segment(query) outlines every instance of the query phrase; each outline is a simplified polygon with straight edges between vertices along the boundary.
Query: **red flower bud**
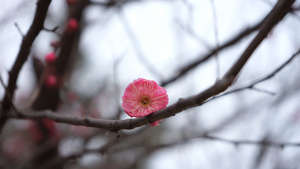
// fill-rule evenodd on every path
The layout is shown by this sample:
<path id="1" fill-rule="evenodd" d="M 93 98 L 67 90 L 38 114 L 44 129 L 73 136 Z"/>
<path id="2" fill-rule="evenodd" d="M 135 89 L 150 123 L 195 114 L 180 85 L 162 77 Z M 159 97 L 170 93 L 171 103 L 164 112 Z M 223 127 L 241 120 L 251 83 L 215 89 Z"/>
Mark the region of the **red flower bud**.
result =
<path id="1" fill-rule="evenodd" d="M 59 134 L 54 122 L 54 121 L 47 119 L 42 119 L 42 122 L 44 126 L 48 129 L 48 133 L 49 132 L 51 136 L 53 136 L 57 137 Z"/>
<path id="2" fill-rule="evenodd" d="M 74 5 L 79 1 L 77 0 L 67 0 L 67 4 L 70 5 Z"/>
<path id="3" fill-rule="evenodd" d="M 66 32 L 69 33 L 71 33 L 75 31 L 78 27 L 78 21 L 76 19 L 72 18 L 68 21 Z"/>
<path id="4" fill-rule="evenodd" d="M 53 41 L 52 40 L 51 45 L 54 49 L 57 49 L 59 46 L 59 42 L 57 41 Z"/>
<path id="5" fill-rule="evenodd" d="M 55 62 L 56 58 L 56 56 L 54 52 L 50 52 L 52 53 L 48 53 L 45 57 L 45 60 L 47 64 L 53 64 Z"/>
<path id="6" fill-rule="evenodd" d="M 45 85 L 49 87 L 53 87 L 57 84 L 57 80 L 56 76 L 52 75 L 47 75 L 45 79 Z"/>

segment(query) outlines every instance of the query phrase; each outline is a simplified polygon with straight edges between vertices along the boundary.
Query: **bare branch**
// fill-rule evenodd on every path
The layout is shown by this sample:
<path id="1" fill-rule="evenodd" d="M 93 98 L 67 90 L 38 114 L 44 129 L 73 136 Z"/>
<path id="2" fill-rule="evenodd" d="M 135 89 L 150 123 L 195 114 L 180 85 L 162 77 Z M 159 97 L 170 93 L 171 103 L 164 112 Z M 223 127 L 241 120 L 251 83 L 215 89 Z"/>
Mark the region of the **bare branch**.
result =
<path id="1" fill-rule="evenodd" d="M 3 113 L 4 115 L 8 109 L 9 111 L 10 107 L 10 98 L 7 96 L 13 96 L 16 86 L 16 82 L 20 71 L 27 59 L 30 52 L 31 46 L 41 30 L 43 29 L 43 26 L 49 6 L 51 2 L 51 0 L 39 0 L 37 3 L 37 8 L 35 14 L 34 19 L 30 27 L 28 32 L 24 38 L 23 37 L 21 47 L 20 49 L 16 60 L 12 68 L 9 73 L 9 79 L 7 88 L 7 92 L 9 92 L 9 94 L 5 94 L 4 97 L 2 109 L 2 112 L 0 120 L 0 130 L 1 130 L 6 121 L 6 118 L 3 118 Z"/>
<path id="2" fill-rule="evenodd" d="M 255 82 L 254 82 L 252 86 L 256 85 L 257 84 L 267 80 L 271 78 L 277 74 L 279 72 L 291 62 L 294 58 L 300 54 L 300 49 L 295 53 L 285 62 L 271 73 L 267 76 L 258 80 Z"/>
<path id="3" fill-rule="evenodd" d="M 187 34 L 192 38 L 196 40 L 199 44 L 204 46 L 204 47 L 209 49 L 210 48 L 211 48 L 210 44 L 197 34 L 190 26 L 191 25 L 184 26 L 182 22 L 181 24 L 178 20 L 176 23 L 180 29 L 183 29 L 181 30 L 186 31 Z"/>
<path id="4" fill-rule="evenodd" d="M 105 129 L 114 132 L 116 132 L 121 129 L 132 129 L 149 123 L 147 117 L 137 118 L 133 119 L 119 120 L 115 120 L 97 119 L 86 117 L 78 117 L 66 115 L 55 113 L 49 110 L 45 110 L 47 111 L 31 112 L 26 112 L 18 111 L 24 116 L 19 117 L 15 115 L 11 114 L 7 114 L 6 116 L 7 118 L 28 119 L 40 119 L 47 118 L 55 121 L 60 123 L 64 123 L 68 124 L 85 126 Z"/>
<path id="5" fill-rule="evenodd" d="M 289 12 L 291 11 L 291 5 L 293 4 L 294 0 L 285 1 L 283 0 L 279 0 L 275 6 L 272 10 L 266 17 L 263 21 L 262 25 L 260 30 L 256 36 L 247 48 L 242 55 L 229 71 L 225 74 L 225 77 L 228 78 L 235 77 L 240 71 L 251 55 L 254 51 L 267 35 L 272 28 L 281 20 L 282 20 L 285 15 Z"/>
<path id="6" fill-rule="evenodd" d="M 63 36 L 55 31 L 60 27 L 56 26 L 54 28 L 50 29 L 44 27 L 43 30 L 48 32 L 52 32 L 59 36 Z"/>
<path id="7" fill-rule="evenodd" d="M 218 27 L 217 14 L 214 0 L 210 0 L 212 8 L 213 16 L 214 30 L 216 45 L 216 46 L 218 49 L 220 45 L 219 42 L 219 38 L 218 38 L 219 36 Z M 219 57 L 218 55 L 219 51 L 217 51 L 214 56 L 216 64 L 216 68 L 217 80 L 220 76 L 220 65 L 218 57 Z"/>
<path id="8" fill-rule="evenodd" d="M 149 72 L 154 74 L 155 75 L 160 78 L 163 77 L 160 74 L 148 60 L 144 53 L 143 52 L 139 42 L 137 38 L 131 28 L 129 23 L 126 18 L 122 12 L 121 10 L 119 15 L 118 15 L 127 34 L 131 41 L 136 54 L 138 58 L 141 62 L 149 71 Z"/>
<path id="9" fill-rule="evenodd" d="M 277 142 L 266 140 L 257 141 L 247 140 L 236 140 L 226 139 L 214 136 L 211 136 L 206 133 L 201 133 L 203 134 L 198 134 L 190 136 L 191 137 L 186 137 L 179 139 L 172 140 L 172 142 L 165 143 L 161 143 L 157 144 L 144 146 L 145 145 L 134 145 L 139 147 L 140 146 L 145 149 L 147 155 L 163 148 L 167 148 L 173 146 L 186 143 L 187 140 L 194 139 L 207 139 L 215 141 L 219 141 L 219 142 L 231 144 L 235 146 L 246 145 L 264 146 L 281 148 L 282 149 L 286 147 L 300 147 L 300 143 L 298 142 L 293 143 L 287 142 Z M 103 154 L 107 153 L 109 149 L 115 147 L 113 146 L 118 144 L 118 143 L 117 139 L 111 141 L 99 148 L 95 149 L 85 149 L 80 152 L 69 155 L 65 157 L 61 157 L 59 156 L 51 160 L 47 163 L 46 163 L 44 168 L 42 169 L 49 169 L 58 164 L 74 159 L 76 159 L 83 156 L 83 155 L 90 154 L 94 153 Z M 110 153 L 115 153 L 123 151 L 129 150 L 133 147 L 120 147 L 115 149 Z"/>
<path id="10" fill-rule="evenodd" d="M 251 27 L 246 29 L 242 31 L 222 45 L 213 49 L 208 53 L 203 56 L 199 56 L 199 59 L 198 59 L 187 65 L 181 68 L 177 74 L 172 77 L 168 79 L 163 81 L 161 84 L 161 86 L 165 86 L 179 79 L 183 76 L 188 72 L 206 61 L 220 51 L 229 47 L 235 44 L 248 35 L 255 31 L 259 29 L 262 23 L 262 21 L 260 21 L 260 22 Z"/>
<path id="11" fill-rule="evenodd" d="M 180 99 L 178 102 L 163 109 L 153 113 L 147 116 L 140 118 L 121 120 L 109 120 L 101 119 L 83 118 L 70 116 L 60 115 L 48 111 L 36 113 L 22 113 L 26 116 L 21 118 L 35 118 L 33 119 L 47 118 L 51 119 L 57 122 L 94 127 L 100 128 L 108 130 L 115 132 L 122 129 L 131 129 L 150 123 L 166 118 L 173 116 L 187 109 L 198 106 L 203 104 L 203 102 L 209 98 L 218 94 L 226 90 L 233 82 L 239 72 L 250 57 L 252 53 L 267 35 L 270 30 L 287 14 L 294 0 L 285 1 L 287 0 L 280 0 L 274 8 L 266 17 L 263 23 L 259 32 L 250 44 L 242 55 L 238 60 L 225 75 L 222 79 L 218 80 L 215 84 L 198 95 L 189 97 L 184 99 Z M 12 115 L 9 116 L 13 118 L 19 118 Z"/>
<path id="12" fill-rule="evenodd" d="M 259 92 L 271 95 L 271 96 L 275 96 L 276 94 L 276 93 L 265 89 L 261 89 L 256 87 L 250 87 L 249 89 Z"/>
<path id="13" fill-rule="evenodd" d="M 105 144 L 99 148 L 95 149 L 83 149 L 82 151 L 75 153 L 72 154 L 65 157 L 57 156 L 57 157 L 50 160 L 41 168 L 44 169 L 52 169 L 53 167 L 54 166 L 65 163 L 65 162 L 70 160 L 79 158 L 87 154 L 97 153 L 100 154 L 104 154 L 108 152 L 108 150 L 116 145 L 120 142 L 120 139 L 118 138 L 115 139 L 110 141 Z"/>
<path id="14" fill-rule="evenodd" d="M 278 2 L 268 15 L 266 16 L 261 25 L 261 27 L 258 33 L 240 57 L 225 75 L 222 79 L 218 80 L 215 84 L 201 93 L 195 96 L 190 97 L 185 99 L 181 99 L 176 103 L 167 107 L 167 108 L 158 111 L 148 116 L 152 122 L 165 118 L 172 116 L 186 109 L 201 105 L 206 100 L 211 97 L 216 95 L 226 90 L 233 82 L 240 71 L 243 67 L 254 51 L 259 45 L 267 35 L 272 28 L 290 11 L 290 8 L 294 1 L 295 0 L 284 1 L 286 0 L 279 0 Z"/>
<path id="15" fill-rule="evenodd" d="M 218 47 L 214 49 L 210 52 L 197 60 L 196 60 L 190 64 L 187 65 L 180 69 L 178 73 L 174 76 L 162 82 L 161 85 L 164 86 L 170 83 L 175 81 L 183 76 L 189 71 L 193 69 L 202 63 L 209 59 L 217 53 L 222 50 L 233 45 L 238 42 L 243 38 L 258 29 L 263 26 L 262 25 L 264 22 L 264 26 L 265 28 L 267 24 L 269 24 L 268 22 L 273 20 L 271 20 L 270 21 L 271 16 L 268 16 L 260 22 L 249 28 L 245 30 L 238 34 L 234 37 L 219 47 Z M 276 14 L 280 16 L 272 16 L 272 19 L 276 18 L 275 19 L 277 20 L 272 21 L 278 23 L 277 22 L 283 18 L 279 15 L 285 15 L 286 12 L 282 11 L 283 12 L 278 12 L 277 10 Z M 287 8 L 289 9 L 284 9 L 287 11 L 291 11 L 291 7 Z M 273 9 L 272 11 L 278 9 L 274 9 L 278 7 L 278 6 L 277 4 Z M 273 23 L 269 23 L 272 28 L 273 26 L 271 26 Z M 270 13 L 275 14 L 274 12 L 269 13 L 272 14 Z"/>
<path id="16" fill-rule="evenodd" d="M 19 26 L 18 23 L 15 23 L 15 25 L 19 33 L 21 34 L 22 38 L 24 38 L 24 35 Z"/>
<path id="17" fill-rule="evenodd" d="M 5 85 L 1 76 L 0 75 L 0 80 L 1 84 L 3 87 L 5 91 L 5 93 L 9 99 L 9 103 L 12 108 L 14 111 L 18 116 L 22 116 L 22 114 L 18 112 L 12 101 L 12 97 L 8 91 L 7 87 Z"/>
<path id="18" fill-rule="evenodd" d="M 219 141 L 236 145 L 237 146 L 243 144 L 247 144 L 263 146 L 271 146 L 276 147 L 283 148 L 287 146 L 298 147 L 300 147 L 300 143 L 290 143 L 286 142 L 278 143 L 270 141 L 265 140 L 259 141 L 241 140 L 234 140 L 226 139 L 218 137 L 206 135 L 205 134 L 202 138 L 218 141 Z"/>
<path id="19" fill-rule="evenodd" d="M 205 102 L 206 103 L 215 99 L 219 98 L 223 96 L 237 92 L 248 89 L 252 89 L 257 91 L 262 92 L 273 95 L 275 95 L 275 93 L 269 91 L 256 88 L 255 85 L 256 85 L 269 79 L 273 77 L 285 67 L 297 56 L 300 54 L 300 49 L 295 53 L 290 57 L 290 58 L 277 68 L 269 74 L 262 78 L 255 81 L 249 85 L 232 90 L 219 95 L 214 97 L 210 99 Z"/>
<path id="20" fill-rule="evenodd" d="M 54 66 L 55 70 L 55 74 L 59 80 L 62 85 L 64 80 L 66 73 L 69 68 L 70 62 L 75 55 L 71 55 L 72 51 L 73 51 L 75 42 L 78 43 L 78 40 L 81 32 L 81 28 L 79 28 L 74 31 L 70 33 L 65 32 L 61 38 L 60 43 L 59 41 L 60 47 L 58 57 L 55 62 Z M 47 87 L 44 83 L 39 87 L 41 88 L 39 93 L 32 106 L 32 109 L 37 110 L 43 110 L 48 109 L 55 110 L 58 105 L 60 101 L 59 94 L 60 87 L 55 88 L 51 88 Z M 80 0 L 73 10 L 72 11 L 70 15 L 71 18 L 76 20 L 79 24 L 82 17 L 83 12 L 85 8 L 85 7 L 89 5 L 89 0 Z"/>

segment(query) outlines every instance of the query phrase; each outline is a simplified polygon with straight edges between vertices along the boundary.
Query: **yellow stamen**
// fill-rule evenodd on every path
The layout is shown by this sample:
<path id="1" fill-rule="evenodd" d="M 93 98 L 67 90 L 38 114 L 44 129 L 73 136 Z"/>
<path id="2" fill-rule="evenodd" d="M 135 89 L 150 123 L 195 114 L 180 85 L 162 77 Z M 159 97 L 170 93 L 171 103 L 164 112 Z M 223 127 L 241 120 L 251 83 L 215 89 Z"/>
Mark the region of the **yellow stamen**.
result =
<path id="1" fill-rule="evenodd" d="M 143 96 L 140 100 L 141 105 L 145 106 L 145 107 L 149 105 L 150 105 L 151 101 L 149 97 L 147 96 Z"/>

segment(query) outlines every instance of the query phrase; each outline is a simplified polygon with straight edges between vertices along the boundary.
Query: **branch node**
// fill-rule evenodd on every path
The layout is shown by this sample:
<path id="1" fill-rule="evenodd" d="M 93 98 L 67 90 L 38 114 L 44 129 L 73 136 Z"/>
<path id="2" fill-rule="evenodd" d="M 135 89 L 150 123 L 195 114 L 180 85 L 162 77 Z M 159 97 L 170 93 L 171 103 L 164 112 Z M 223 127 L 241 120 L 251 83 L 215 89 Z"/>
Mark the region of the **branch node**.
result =
<path id="1" fill-rule="evenodd" d="M 59 27 L 60 26 L 55 26 L 54 28 L 50 29 L 43 27 L 43 30 L 48 32 L 52 32 L 58 35 L 59 36 L 60 36 L 62 35 L 56 32 Z"/>
<path id="2" fill-rule="evenodd" d="M 88 118 L 84 118 L 83 121 L 83 122 L 86 126 L 89 122 L 89 119 Z"/>
<path id="3" fill-rule="evenodd" d="M 151 115 L 152 114 L 146 116 L 146 117 L 149 124 L 156 122 L 154 121 L 153 121 L 149 118 Z"/>

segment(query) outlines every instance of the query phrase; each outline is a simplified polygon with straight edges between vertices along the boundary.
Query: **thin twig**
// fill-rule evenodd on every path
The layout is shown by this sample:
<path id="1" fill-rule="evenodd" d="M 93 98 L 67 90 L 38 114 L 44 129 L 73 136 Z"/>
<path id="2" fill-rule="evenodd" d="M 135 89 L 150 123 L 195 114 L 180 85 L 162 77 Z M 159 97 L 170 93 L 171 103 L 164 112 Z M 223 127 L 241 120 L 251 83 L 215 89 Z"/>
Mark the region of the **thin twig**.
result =
<path id="1" fill-rule="evenodd" d="M 217 13 L 215 5 L 215 1 L 214 0 L 210 0 L 212 8 L 213 16 L 214 31 L 215 37 L 216 47 L 219 48 L 220 44 L 219 45 L 219 40 L 218 36 L 219 38 L 218 26 Z M 216 63 L 216 68 L 217 80 L 220 76 L 220 65 L 218 55 L 219 51 L 216 51 L 215 55 L 214 56 Z"/>
<path id="2" fill-rule="evenodd" d="M 272 78 L 273 77 L 278 73 L 291 62 L 292 62 L 293 59 L 300 54 L 300 48 L 298 51 L 293 54 L 290 58 L 277 68 L 273 71 L 264 77 L 257 80 L 253 82 L 249 85 L 232 90 L 216 96 L 208 100 L 203 103 L 204 104 L 215 99 L 237 92 L 242 91 L 248 89 L 252 89 L 260 92 L 264 92 L 268 94 L 275 95 L 275 93 L 269 91 L 256 88 L 255 85 L 256 85 L 265 81 Z"/>
<path id="3" fill-rule="evenodd" d="M 298 147 L 300 147 L 300 143 L 293 143 L 285 142 L 279 143 L 265 140 L 259 141 L 241 140 L 234 140 L 226 139 L 218 137 L 206 135 L 205 134 L 202 138 L 218 141 L 224 142 L 226 143 L 233 144 L 237 146 L 243 144 L 257 145 L 262 146 L 272 146 L 276 147 L 283 148 L 287 146 Z"/>
<path id="4" fill-rule="evenodd" d="M 6 121 L 4 117 L 6 113 L 10 108 L 10 103 L 11 99 L 7 96 L 13 96 L 16 87 L 16 83 L 21 69 L 26 61 L 30 52 L 31 46 L 41 30 L 43 29 L 43 26 L 49 6 L 51 2 L 51 0 L 44 0 L 40 1 L 37 1 L 37 7 L 36 9 L 34 18 L 29 30 L 22 40 L 22 43 L 16 60 L 14 63 L 12 68 L 9 73 L 9 78 L 8 82 L 7 91 L 10 94 L 5 94 L 4 96 L 0 118 L 0 133 Z"/>
<path id="5" fill-rule="evenodd" d="M 45 31 L 54 33 L 59 36 L 63 36 L 57 32 L 56 32 L 59 27 L 57 26 L 51 29 L 45 28 L 44 26 L 43 30 Z"/>
<path id="6" fill-rule="evenodd" d="M 10 98 L 9 99 L 9 103 L 12 108 L 16 114 L 20 117 L 21 117 L 24 115 L 20 112 L 19 112 L 15 106 L 12 101 L 12 97 L 8 91 L 7 87 L 5 85 L 3 80 L 1 76 L 0 77 L 0 82 L 3 87 L 5 91 L 6 97 Z"/>
<path id="7" fill-rule="evenodd" d="M 56 33 L 56 30 L 60 27 L 57 26 L 52 29 L 49 29 L 44 27 L 43 30 L 50 32 L 52 32 Z"/>
<path id="8" fill-rule="evenodd" d="M 300 54 L 300 49 L 292 55 L 289 59 L 280 66 L 267 76 L 260 79 L 255 82 L 254 83 L 252 86 L 257 85 L 255 84 L 260 83 L 273 77 L 274 76 L 290 63 L 296 56 Z"/>
<path id="9" fill-rule="evenodd" d="M 249 89 L 259 92 L 271 95 L 271 96 L 275 96 L 276 94 L 276 93 L 265 89 L 261 89 L 256 87 L 253 87 L 249 88 Z"/>
<path id="10" fill-rule="evenodd" d="M 179 79 L 189 72 L 191 70 L 195 68 L 209 59 L 213 56 L 220 51 L 229 47 L 235 44 L 248 35 L 255 31 L 259 29 L 262 23 L 262 21 L 261 21 L 256 24 L 242 31 L 235 36 L 234 37 L 218 47 L 216 47 L 206 54 L 202 56 L 201 55 L 197 58 L 200 58 L 183 67 L 179 70 L 177 74 L 176 74 L 172 77 L 168 79 L 163 81 L 161 84 L 161 86 L 165 86 Z"/>
<path id="11" fill-rule="evenodd" d="M 286 147 L 300 147 L 300 143 L 298 142 L 293 143 L 287 142 L 277 142 L 265 140 L 258 141 L 246 140 L 234 140 L 222 138 L 221 137 L 211 136 L 205 133 L 198 135 L 194 135 L 190 137 L 186 137 L 178 140 L 172 140 L 172 142 L 166 143 L 162 143 L 154 145 L 143 146 L 148 155 L 151 153 L 155 152 L 157 150 L 161 150 L 162 148 L 166 148 L 180 144 L 182 144 L 191 139 L 199 139 L 199 138 L 212 140 L 215 141 L 219 141 L 223 143 L 226 143 L 231 144 L 235 146 L 246 145 L 265 146 L 269 146 L 281 148 L 282 149 Z M 78 158 L 83 156 L 83 155 L 95 153 L 101 154 L 105 154 L 107 152 L 112 148 L 119 142 L 117 138 L 114 140 L 109 142 L 103 146 L 99 148 L 95 149 L 85 149 L 80 152 L 72 154 L 68 156 L 64 157 L 58 157 L 50 161 L 46 168 L 42 168 L 44 169 L 48 169 L 57 164 L 65 162 L 69 160 Z M 113 153 L 128 150 L 133 147 L 122 147 L 114 149 Z M 140 145 L 136 145 L 134 146 L 138 146 Z"/>
<path id="12" fill-rule="evenodd" d="M 209 43 L 200 36 L 195 31 L 192 27 L 192 23 L 194 16 L 193 14 L 194 10 L 192 3 L 191 3 L 186 0 L 182 0 L 186 7 L 188 12 L 187 19 L 187 24 L 183 24 L 179 19 L 176 19 L 175 22 L 179 27 L 181 29 L 187 33 L 190 37 L 194 39 L 206 48 L 209 49 L 211 49 L 212 48 Z"/>
<path id="13" fill-rule="evenodd" d="M 14 24 L 16 27 L 19 33 L 21 34 L 21 35 L 23 39 L 25 35 L 24 35 L 19 26 L 17 22 L 14 23 Z"/>
<path id="14" fill-rule="evenodd" d="M 138 58 L 141 62 L 149 71 L 149 72 L 153 74 L 159 78 L 163 77 L 161 75 L 149 61 L 143 52 L 139 42 L 136 36 L 132 30 L 132 29 L 124 14 L 120 9 L 120 14 L 118 15 L 123 26 L 125 31 L 127 32 L 127 34 L 131 41 L 136 54 Z"/>
<path id="15" fill-rule="evenodd" d="M 181 30 L 186 31 L 187 34 L 192 38 L 196 40 L 199 44 L 204 46 L 205 48 L 210 49 L 212 48 L 210 44 L 196 33 L 189 25 L 186 26 L 182 25 L 184 24 L 178 21 L 176 21 L 176 23 L 180 29 L 183 29 Z"/>
<path id="16" fill-rule="evenodd" d="M 73 50 L 76 44 L 78 43 L 82 28 L 83 27 L 79 27 L 70 33 L 65 30 L 65 32 L 62 36 L 59 42 L 60 46 L 60 49 L 58 53 L 58 56 L 54 64 L 55 74 L 59 80 L 61 84 L 65 81 L 68 76 L 68 72 L 70 68 L 72 60 L 77 55 L 72 55 Z M 32 109 L 37 110 L 43 110 L 47 109 L 56 110 L 57 107 L 60 101 L 59 91 L 62 85 L 59 86 L 50 88 L 43 84 L 40 86 L 40 90 L 32 105 Z M 74 8 L 70 14 L 70 18 L 74 19 L 79 23 L 80 23 L 84 9 L 89 5 L 89 0 L 80 0 Z"/>

